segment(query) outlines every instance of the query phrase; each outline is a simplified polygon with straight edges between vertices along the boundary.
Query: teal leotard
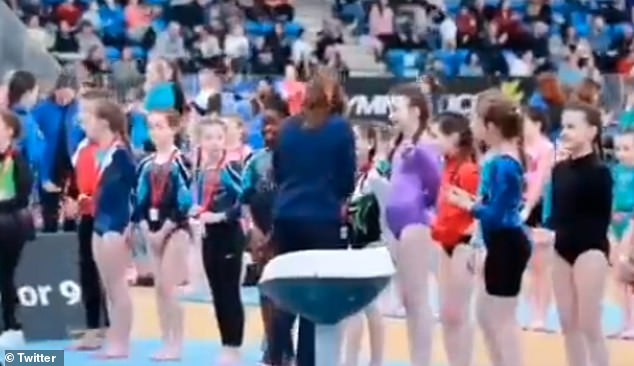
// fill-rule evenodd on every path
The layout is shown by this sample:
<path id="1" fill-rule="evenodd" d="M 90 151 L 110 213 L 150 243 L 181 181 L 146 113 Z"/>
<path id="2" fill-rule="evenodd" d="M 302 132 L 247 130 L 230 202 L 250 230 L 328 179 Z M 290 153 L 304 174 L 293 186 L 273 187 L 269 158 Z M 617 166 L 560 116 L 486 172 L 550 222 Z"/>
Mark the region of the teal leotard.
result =
<path id="1" fill-rule="evenodd" d="M 616 164 L 612 169 L 614 185 L 613 190 L 614 194 L 613 203 L 613 212 L 623 214 L 625 218 L 618 220 L 613 219 L 610 226 L 610 230 L 617 240 L 621 240 L 623 235 L 634 218 L 634 167 L 621 164 Z"/>

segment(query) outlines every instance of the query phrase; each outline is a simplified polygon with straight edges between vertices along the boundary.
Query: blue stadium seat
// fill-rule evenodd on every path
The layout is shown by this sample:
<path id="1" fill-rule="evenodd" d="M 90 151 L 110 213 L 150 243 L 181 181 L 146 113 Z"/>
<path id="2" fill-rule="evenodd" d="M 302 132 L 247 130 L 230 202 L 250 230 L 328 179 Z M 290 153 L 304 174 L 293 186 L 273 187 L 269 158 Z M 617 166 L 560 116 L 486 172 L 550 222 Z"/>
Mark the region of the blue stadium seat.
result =
<path id="1" fill-rule="evenodd" d="M 407 78 L 420 76 L 419 75 L 421 67 L 424 63 L 425 57 L 423 52 L 419 51 L 410 51 L 399 49 L 392 50 L 389 50 L 386 54 L 386 61 L 388 70 L 392 72 L 396 77 Z"/>
<path id="2" fill-rule="evenodd" d="M 147 53 L 145 49 L 139 46 L 135 46 L 131 48 L 132 52 L 133 58 L 137 60 L 145 60 L 147 56 Z"/>

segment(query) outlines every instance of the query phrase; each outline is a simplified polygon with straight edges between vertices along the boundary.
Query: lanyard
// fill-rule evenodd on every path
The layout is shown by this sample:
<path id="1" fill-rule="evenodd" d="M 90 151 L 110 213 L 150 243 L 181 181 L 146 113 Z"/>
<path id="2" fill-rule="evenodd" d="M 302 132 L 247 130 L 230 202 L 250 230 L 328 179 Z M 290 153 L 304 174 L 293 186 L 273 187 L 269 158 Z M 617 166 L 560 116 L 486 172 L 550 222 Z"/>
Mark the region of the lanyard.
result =
<path id="1" fill-rule="evenodd" d="M 226 158 L 226 152 L 223 152 L 223 154 L 216 165 L 212 170 L 208 170 L 202 176 L 200 197 L 201 199 L 201 211 L 211 210 L 211 206 L 220 188 L 221 180 L 221 170 L 224 166 Z M 208 171 L 213 173 L 211 179 L 207 179 L 207 175 Z"/>
<path id="2" fill-rule="evenodd" d="M 167 172 L 164 171 L 159 167 L 152 170 L 150 178 L 151 190 L 151 199 L 152 207 L 156 209 L 164 198 L 163 196 L 169 180 L 170 180 L 172 168 L 172 163 L 176 157 L 178 150 L 174 149 L 169 158 L 167 162 L 168 168 L 169 168 Z"/>

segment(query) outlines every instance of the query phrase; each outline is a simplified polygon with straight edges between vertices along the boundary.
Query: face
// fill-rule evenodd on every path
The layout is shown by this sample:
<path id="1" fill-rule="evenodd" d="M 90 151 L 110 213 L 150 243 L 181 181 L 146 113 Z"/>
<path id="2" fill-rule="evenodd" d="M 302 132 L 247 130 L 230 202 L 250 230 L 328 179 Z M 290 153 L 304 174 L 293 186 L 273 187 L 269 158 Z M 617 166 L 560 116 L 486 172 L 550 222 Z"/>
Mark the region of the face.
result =
<path id="1" fill-rule="evenodd" d="M 264 138 L 265 142 L 270 146 L 271 145 L 276 141 L 279 129 L 279 123 L 275 122 L 266 123 L 263 127 L 263 131 L 262 131 Z"/>
<path id="2" fill-rule="evenodd" d="M 242 126 L 235 120 L 230 119 L 226 121 L 226 138 L 228 142 L 234 144 L 242 140 L 243 130 Z"/>
<path id="3" fill-rule="evenodd" d="M 148 117 L 148 124 L 149 128 L 150 136 L 153 142 L 158 146 L 164 146 L 172 144 L 174 140 L 175 130 L 169 126 L 166 116 L 162 114 L 158 113 L 151 113 Z"/>
<path id="4" fill-rule="evenodd" d="M 589 124 L 588 123 L 583 112 L 574 110 L 565 110 L 562 114 L 562 124 L 561 139 L 562 147 L 572 152 L 577 151 L 593 141 L 597 133 L 597 129 Z"/>
<path id="5" fill-rule="evenodd" d="M 286 79 L 291 80 L 296 80 L 297 76 L 295 68 L 291 65 L 288 65 L 285 69 L 285 73 Z"/>
<path id="6" fill-rule="evenodd" d="M 634 166 L 634 133 L 628 133 L 626 134 L 618 135 L 615 139 L 615 155 L 619 162 L 626 165 L 630 166 Z"/>
<path id="7" fill-rule="evenodd" d="M 94 102 L 82 101 L 80 105 L 79 116 L 78 116 L 85 133 L 88 138 L 93 141 L 97 141 L 102 133 L 107 129 L 107 122 L 97 117 L 95 113 L 95 107 Z"/>
<path id="8" fill-rule="evenodd" d="M 471 119 L 470 126 L 471 131 L 472 129 L 473 136 L 476 141 L 486 142 L 487 133 L 487 129 L 482 118 L 478 115 L 475 112 Z"/>
<path id="9" fill-rule="evenodd" d="M 391 108 L 389 117 L 392 122 L 400 129 L 409 128 L 409 125 L 413 123 L 417 120 L 417 116 L 414 116 L 416 109 L 411 107 L 409 99 L 407 97 L 399 96 L 393 96 L 391 99 Z"/>
<path id="10" fill-rule="evenodd" d="M 221 151 L 225 148 L 226 144 L 226 131 L 224 126 L 220 124 L 203 125 L 201 129 L 200 141 L 201 147 L 204 151 L 213 152 L 217 152 Z"/>
<path id="11" fill-rule="evenodd" d="M 456 131 L 456 133 L 445 134 L 440 127 L 440 123 L 432 123 L 429 129 L 428 136 L 432 139 L 442 152 L 445 156 L 453 156 L 456 152 L 459 139 L 459 135 Z"/>
<path id="12" fill-rule="evenodd" d="M 37 102 L 37 100 L 39 93 L 39 88 L 36 84 L 35 88 L 27 92 L 24 95 L 21 102 L 25 108 L 30 108 L 34 106 Z"/>
<path id="13" fill-rule="evenodd" d="M 75 97 L 75 93 L 73 89 L 69 88 L 59 88 L 61 89 L 57 89 L 54 93 L 55 99 L 58 104 L 64 106 L 70 104 L 74 98 Z"/>

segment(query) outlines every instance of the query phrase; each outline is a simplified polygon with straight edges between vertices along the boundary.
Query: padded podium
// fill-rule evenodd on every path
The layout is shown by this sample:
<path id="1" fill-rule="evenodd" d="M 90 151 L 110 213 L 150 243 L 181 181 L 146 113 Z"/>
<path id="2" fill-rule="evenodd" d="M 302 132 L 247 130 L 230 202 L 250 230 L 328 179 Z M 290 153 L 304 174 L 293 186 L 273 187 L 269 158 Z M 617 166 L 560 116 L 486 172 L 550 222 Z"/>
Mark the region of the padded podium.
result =
<path id="1" fill-rule="evenodd" d="M 281 308 L 299 315 L 316 323 L 316 366 L 330 366 L 338 364 L 341 339 L 340 321 L 358 312 L 372 302 L 387 285 L 394 272 L 394 266 L 387 248 L 372 248 L 357 250 L 313 250 L 296 252 L 278 256 L 271 260 L 264 268 L 259 285 L 263 293 Z"/>

